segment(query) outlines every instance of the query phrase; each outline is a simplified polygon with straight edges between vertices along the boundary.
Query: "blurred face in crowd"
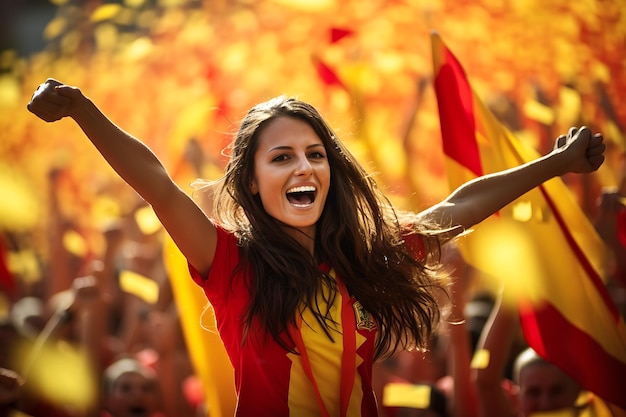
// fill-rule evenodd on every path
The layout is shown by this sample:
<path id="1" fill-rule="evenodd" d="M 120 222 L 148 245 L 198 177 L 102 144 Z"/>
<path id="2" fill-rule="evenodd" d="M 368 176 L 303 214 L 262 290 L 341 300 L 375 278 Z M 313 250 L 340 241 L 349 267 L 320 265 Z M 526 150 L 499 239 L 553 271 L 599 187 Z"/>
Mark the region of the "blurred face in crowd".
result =
<path id="1" fill-rule="evenodd" d="M 128 372 L 121 375 L 114 383 L 107 399 L 106 398 L 107 409 L 113 417 L 148 417 L 156 411 L 156 405 L 157 397 L 155 381 L 135 372 Z"/>
<path id="2" fill-rule="evenodd" d="M 520 415 L 524 417 L 532 416 L 534 413 L 561 410 L 573 407 L 578 397 L 580 390 L 579 386 L 566 374 L 554 365 L 542 362 L 527 365 L 521 372 L 519 376 L 519 387 Z"/>

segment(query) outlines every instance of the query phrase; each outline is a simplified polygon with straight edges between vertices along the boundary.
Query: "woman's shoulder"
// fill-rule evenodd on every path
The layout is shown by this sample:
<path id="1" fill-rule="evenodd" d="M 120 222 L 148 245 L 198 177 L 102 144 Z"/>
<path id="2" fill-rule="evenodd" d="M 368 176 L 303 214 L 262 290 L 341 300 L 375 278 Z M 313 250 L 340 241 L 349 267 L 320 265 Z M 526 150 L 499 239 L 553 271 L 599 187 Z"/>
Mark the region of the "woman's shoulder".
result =
<path id="1" fill-rule="evenodd" d="M 218 251 L 220 246 L 235 246 L 239 247 L 243 246 L 243 242 L 245 241 L 245 232 L 242 231 L 221 223 L 217 223 L 216 221 L 212 220 L 217 232 L 217 239 Z"/>

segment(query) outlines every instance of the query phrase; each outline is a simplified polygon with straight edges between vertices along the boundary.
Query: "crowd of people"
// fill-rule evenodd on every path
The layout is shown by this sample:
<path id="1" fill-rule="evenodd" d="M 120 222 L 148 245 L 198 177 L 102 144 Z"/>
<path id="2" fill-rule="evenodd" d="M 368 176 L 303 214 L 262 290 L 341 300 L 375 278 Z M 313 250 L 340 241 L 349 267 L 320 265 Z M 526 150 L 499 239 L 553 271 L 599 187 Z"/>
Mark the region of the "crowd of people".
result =
<path id="1" fill-rule="evenodd" d="M 49 178 L 49 255 L 39 282 L 5 290 L 8 307 L 1 326 L 0 385 L 0 415 L 145 417 L 211 416 L 211 409 L 191 362 L 162 255 L 163 235 L 166 229 L 189 262 L 190 277 L 202 288 L 215 311 L 218 328 L 234 368 L 239 416 L 344 416 L 525 417 L 541 412 L 569 410 L 573 415 L 593 403 L 576 382 L 528 349 L 519 330 L 516 312 L 502 302 L 502 292 L 481 285 L 480 272 L 468 265 L 455 246 L 453 238 L 527 191 L 551 178 L 571 172 L 585 174 L 597 170 L 603 160 L 602 136 L 582 127 L 559 137 L 554 151 L 529 164 L 464 185 L 439 204 L 421 213 L 405 213 L 394 209 L 312 106 L 283 96 L 252 108 L 240 126 L 223 180 L 212 184 L 214 204 L 209 215 L 172 181 L 156 156 L 141 142 L 113 124 L 79 89 L 49 79 L 36 90 L 28 110 L 49 123 L 67 116 L 75 120 L 102 155 L 140 197 L 127 215 L 103 228 L 104 251 L 86 260 L 69 251 L 62 238 L 73 226 L 60 210 L 56 187 L 61 171 L 51 170 Z M 618 304 L 624 307 L 623 233 L 619 231 L 626 179 L 617 190 L 607 190 L 600 200 L 596 228 L 615 254 L 609 283 Z M 147 234 L 137 223 L 136 213 L 150 204 L 165 228 Z M 50 363 L 73 348 L 83 360 L 86 376 Z M 127 289 L 129 270 L 158 289 L 156 298 Z M 79 398 L 60 394 L 49 387 L 56 384 L 61 391 L 81 388 Z M 57 369 L 47 386 L 39 369 Z M 9 249 L 16 239 L 7 231 L 2 244 Z M 476 366 L 475 359 L 488 351 L 488 363 Z M 75 381 L 63 386 L 65 370 Z"/>

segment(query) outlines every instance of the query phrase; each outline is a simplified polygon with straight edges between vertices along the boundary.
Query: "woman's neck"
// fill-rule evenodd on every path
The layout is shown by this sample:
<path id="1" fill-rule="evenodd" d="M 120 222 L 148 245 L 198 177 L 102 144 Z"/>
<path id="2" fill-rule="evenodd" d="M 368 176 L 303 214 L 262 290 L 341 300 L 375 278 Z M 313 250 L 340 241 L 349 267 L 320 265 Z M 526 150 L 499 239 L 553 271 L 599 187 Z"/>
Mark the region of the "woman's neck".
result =
<path id="1" fill-rule="evenodd" d="M 311 226 L 306 228 L 298 228 L 296 229 L 288 227 L 284 227 L 284 231 L 288 234 L 307 250 L 314 257 L 315 241 L 315 226 Z"/>

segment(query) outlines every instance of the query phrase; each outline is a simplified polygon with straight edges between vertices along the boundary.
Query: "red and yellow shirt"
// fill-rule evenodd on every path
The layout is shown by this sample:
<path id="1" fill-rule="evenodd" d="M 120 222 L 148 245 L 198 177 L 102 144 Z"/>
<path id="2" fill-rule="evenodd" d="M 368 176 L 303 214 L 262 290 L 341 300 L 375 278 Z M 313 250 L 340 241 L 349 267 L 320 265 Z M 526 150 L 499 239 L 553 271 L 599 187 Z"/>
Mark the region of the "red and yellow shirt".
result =
<path id="1" fill-rule="evenodd" d="M 335 277 L 340 292 L 330 310 L 335 327 L 331 329 L 333 340 L 328 339 L 310 311 L 304 311 L 297 327 L 290 330 L 294 344 L 290 346 L 299 354 L 290 354 L 260 328 L 252 328 L 244 342 L 244 315 L 250 300 L 249 290 L 242 275 L 232 275 L 240 260 L 239 248 L 235 236 L 218 227 L 218 238 L 215 256 L 208 278 L 204 279 L 190 266 L 191 277 L 202 287 L 215 312 L 217 327 L 235 372 L 235 386 L 238 398 L 236 416 L 275 417 L 315 417 L 377 416 L 376 400 L 372 388 L 372 368 L 376 328 L 374 321 L 357 300 L 351 297 L 339 277 Z M 333 271 L 326 266 L 320 266 L 321 271 L 334 276 Z M 328 299 L 319 295 L 319 302 Z"/>

